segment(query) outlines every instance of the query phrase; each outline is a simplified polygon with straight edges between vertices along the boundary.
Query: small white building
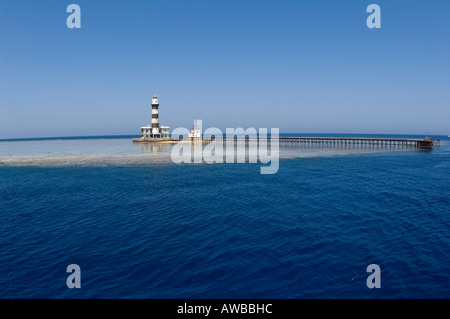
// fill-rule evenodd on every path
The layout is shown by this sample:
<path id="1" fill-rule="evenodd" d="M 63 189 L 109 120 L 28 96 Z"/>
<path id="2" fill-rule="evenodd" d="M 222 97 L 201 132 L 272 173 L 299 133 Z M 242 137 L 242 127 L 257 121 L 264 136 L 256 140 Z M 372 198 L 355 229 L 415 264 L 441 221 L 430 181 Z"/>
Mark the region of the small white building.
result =
<path id="1" fill-rule="evenodd" d="M 189 137 L 192 138 L 199 138 L 201 137 L 201 133 L 200 130 L 191 130 L 190 134 L 189 132 Z"/>
<path id="2" fill-rule="evenodd" d="M 202 120 L 194 120 L 194 126 L 189 135 L 190 138 L 201 138 L 202 136 Z"/>
<path id="3" fill-rule="evenodd" d="M 157 96 L 155 95 L 152 100 L 152 122 L 151 126 L 149 125 L 141 127 L 141 137 L 144 138 L 169 138 L 170 136 L 170 127 L 168 126 L 160 126 L 159 123 L 159 102 Z"/>

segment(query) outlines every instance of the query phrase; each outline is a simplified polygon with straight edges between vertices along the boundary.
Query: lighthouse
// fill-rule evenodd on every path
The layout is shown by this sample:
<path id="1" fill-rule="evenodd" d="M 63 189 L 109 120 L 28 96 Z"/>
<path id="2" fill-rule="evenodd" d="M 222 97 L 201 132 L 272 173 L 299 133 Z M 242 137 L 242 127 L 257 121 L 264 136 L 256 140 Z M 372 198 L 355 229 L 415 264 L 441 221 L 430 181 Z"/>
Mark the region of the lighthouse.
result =
<path id="1" fill-rule="evenodd" d="M 164 138 L 170 138 L 170 127 L 166 126 L 159 126 L 159 102 L 158 97 L 154 94 L 151 104 L 152 115 L 151 122 L 151 126 L 150 124 L 146 126 L 141 127 L 141 140 L 150 140 Z"/>
<path id="2" fill-rule="evenodd" d="M 159 103 L 158 99 L 156 95 L 154 95 L 152 101 L 152 127 L 153 131 L 155 129 L 159 130 Z"/>

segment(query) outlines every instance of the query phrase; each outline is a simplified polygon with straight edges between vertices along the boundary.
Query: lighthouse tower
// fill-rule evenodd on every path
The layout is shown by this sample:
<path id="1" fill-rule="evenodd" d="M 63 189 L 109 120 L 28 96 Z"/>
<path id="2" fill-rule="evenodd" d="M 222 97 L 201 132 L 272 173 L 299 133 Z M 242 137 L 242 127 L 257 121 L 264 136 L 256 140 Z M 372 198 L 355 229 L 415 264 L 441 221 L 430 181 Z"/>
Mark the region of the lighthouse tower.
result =
<path id="1" fill-rule="evenodd" d="M 157 139 L 164 138 L 170 138 L 170 126 L 159 126 L 159 102 L 157 96 L 155 95 L 152 100 L 152 116 L 151 127 L 149 123 L 147 126 L 141 127 L 141 139 L 136 140 L 137 142 Z"/>
<path id="2" fill-rule="evenodd" d="M 155 132 L 155 128 L 159 134 L 159 103 L 158 99 L 156 95 L 154 95 L 152 101 L 152 128 Z"/>

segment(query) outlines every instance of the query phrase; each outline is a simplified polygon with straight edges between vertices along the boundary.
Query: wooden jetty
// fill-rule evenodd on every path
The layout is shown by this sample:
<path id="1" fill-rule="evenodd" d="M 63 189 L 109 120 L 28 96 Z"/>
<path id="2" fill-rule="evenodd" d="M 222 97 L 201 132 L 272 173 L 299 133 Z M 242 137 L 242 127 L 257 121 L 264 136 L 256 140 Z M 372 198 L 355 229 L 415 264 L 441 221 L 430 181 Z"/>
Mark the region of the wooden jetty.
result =
<path id="1" fill-rule="evenodd" d="M 440 146 L 440 140 L 427 137 L 420 139 L 398 138 L 375 138 L 353 137 L 279 137 L 275 138 L 271 137 L 263 137 L 235 136 L 231 138 L 238 144 L 243 143 L 279 143 L 279 145 L 294 146 L 328 147 L 346 147 L 373 148 L 406 148 L 429 149 Z M 191 140 L 192 142 L 201 140 L 204 143 L 215 141 L 227 142 L 227 137 L 195 138 L 178 138 L 172 137 L 171 141 L 187 141 Z"/>

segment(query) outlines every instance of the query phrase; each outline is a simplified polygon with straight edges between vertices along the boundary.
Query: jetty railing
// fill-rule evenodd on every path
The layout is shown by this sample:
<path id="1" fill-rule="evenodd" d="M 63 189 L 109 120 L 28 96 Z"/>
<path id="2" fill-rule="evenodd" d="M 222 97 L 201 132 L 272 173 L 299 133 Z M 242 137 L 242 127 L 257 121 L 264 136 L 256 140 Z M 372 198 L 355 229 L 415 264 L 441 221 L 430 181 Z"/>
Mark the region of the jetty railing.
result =
<path id="1" fill-rule="evenodd" d="M 280 145 L 291 146 L 331 147 L 357 147 L 362 148 L 366 147 L 389 148 L 406 148 L 429 149 L 440 146 L 440 139 L 432 139 L 427 137 L 423 139 L 395 138 L 376 138 L 342 137 L 267 137 L 233 136 L 231 138 L 236 144 L 247 143 L 262 143 L 260 142 L 271 143 L 276 142 Z M 185 140 L 196 141 L 200 140 L 205 143 L 214 141 L 221 142 L 230 142 L 230 138 L 222 137 L 213 137 L 194 138 L 172 137 L 172 141 L 181 141 Z"/>

